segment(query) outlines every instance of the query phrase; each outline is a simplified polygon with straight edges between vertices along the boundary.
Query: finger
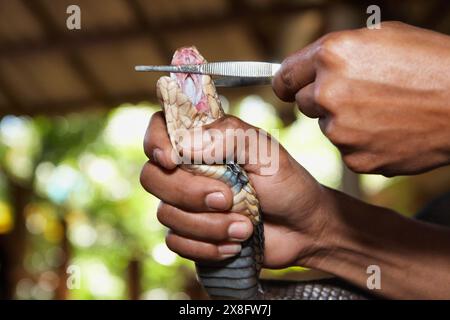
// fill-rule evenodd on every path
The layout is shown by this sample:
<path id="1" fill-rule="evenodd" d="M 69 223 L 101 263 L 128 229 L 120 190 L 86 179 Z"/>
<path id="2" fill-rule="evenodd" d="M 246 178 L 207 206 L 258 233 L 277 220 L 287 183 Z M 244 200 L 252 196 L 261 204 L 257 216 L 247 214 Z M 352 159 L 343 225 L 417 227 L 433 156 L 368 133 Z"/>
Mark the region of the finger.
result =
<path id="1" fill-rule="evenodd" d="M 174 152 L 167 131 L 164 116 L 162 111 L 154 113 L 149 123 L 144 139 L 144 151 L 147 156 L 151 160 L 164 168 L 169 169 L 173 169 L 176 167 L 175 158 L 173 152 Z"/>
<path id="2" fill-rule="evenodd" d="M 166 238 L 166 243 L 169 249 L 175 252 L 185 258 L 197 261 L 219 261 L 234 256 L 240 252 L 242 248 L 240 243 L 235 243 L 229 242 L 218 244 L 214 244 L 191 239 L 183 237 L 171 231 L 170 230 Z"/>
<path id="3" fill-rule="evenodd" d="M 274 77 L 272 84 L 275 93 L 282 101 L 294 101 L 296 92 L 300 90 L 301 88 L 314 81 L 316 73 L 315 67 L 314 56 L 318 46 L 318 41 L 317 41 L 299 51 L 296 52 L 284 60 L 280 69 Z"/>
<path id="4" fill-rule="evenodd" d="M 233 161 L 241 165 L 247 172 L 260 173 L 261 168 L 266 167 L 270 167 L 274 161 L 278 161 L 277 155 L 281 147 L 276 140 L 271 138 L 265 131 L 252 126 L 233 116 L 225 116 L 212 123 L 201 128 L 201 135 L 194 131 L 190 137 L 184 138 L 180 145 L 182 148 L 183 158 L 189 161 L 197 161 L 201 159 L 203 163 L 212 164 L 224 164 Z M 264 150 L 259 148 L 264 146 Z"/>
<path id="5" fill-rule="evenodd" d="M 253 226 L 249 219 L 241 214 L 233 213 L 193 213 L 184 211 L 163 202 L 161 202 L 157 212 L 157 216 L 159 221 L 179 235 L 190 239 L 216 243 L 228 241 L 243 241 L 249 238 L 253 231 Z"/>
<path id="6" fill-rule="evenodd" d="M 169 171 L 162 168 L 148 161 L 144 166 L 141 173 L 141 183 L 145 190 L 146 190 L 160 199 L 174 206 L 190 211 L 224 211 L 231 209 L 233 198 L 232 193 L 229 187 L 220 181 L 202 176 L 196 176 L 179 168 Z"/>
<path id="7" fill-rule="evenodd" d="M 319 118 L 325 116 L 325 112 L 323 108 L 315 102 L 314 95 L 314 90 L 315 86 L 314 81 L 298 91 L 295 96 L 297 104 L 301 112 L 307 116 L 311 118 Z"/>
<path id="8" fill-rule="evenodd" d="M 319 125 L 320 129 L 324 135 L 328 137 L 329 135 L 330 128 L 332 124 L 332 117 L 330 116 L 325 116 L 327 117 L 323 117 L 319 118 Z"/>

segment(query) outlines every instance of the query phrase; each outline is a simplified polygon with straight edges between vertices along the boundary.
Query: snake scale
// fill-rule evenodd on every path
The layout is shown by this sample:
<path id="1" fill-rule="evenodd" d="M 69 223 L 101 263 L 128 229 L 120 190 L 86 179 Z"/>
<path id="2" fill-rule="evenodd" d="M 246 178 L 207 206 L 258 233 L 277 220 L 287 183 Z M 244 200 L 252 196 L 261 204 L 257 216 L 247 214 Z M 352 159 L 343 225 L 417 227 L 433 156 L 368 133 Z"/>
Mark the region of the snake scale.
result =
<path id="1" fill-rule="evenodd" d="M 264 253 L 264 231 L 260 206 L 256 193 L 245 171 L 236 163 L 210 165 L 204 164 L 183 164 L 182 168 L 195 174 L 213 178 L 224 182 L 231 188 L 233 195 L 233 208 L 229 211 L 238 213 L 249 217 L 253 224 L 254 231 L 251 237 L 242 244 L 242 249 L 239 255 L 219 262 L 211 262 L 195 263 L 199 280 L 211 298 L 216 299 L 362 299 L 366 297 L 361 292 L 340 280 L 336 279 L 301 281 L 282 281 L 260 280 L 259 276 L 263 261 Z M 168 133 L 173 147 L 176 152 L 181 153 L 180 136 L 176 134 L 177 130 L 190 130 L 211 123 L 224 115 L 220 100 L 211 77 L 207 75 L 172 73 L 170 77 L 164 76 L 157 81 L 157 94 L 164 111 Z M 174 55 L 172 61 L 172 65 L 207 63 L 195 47 L 185 47 L 177 50 Z"/>

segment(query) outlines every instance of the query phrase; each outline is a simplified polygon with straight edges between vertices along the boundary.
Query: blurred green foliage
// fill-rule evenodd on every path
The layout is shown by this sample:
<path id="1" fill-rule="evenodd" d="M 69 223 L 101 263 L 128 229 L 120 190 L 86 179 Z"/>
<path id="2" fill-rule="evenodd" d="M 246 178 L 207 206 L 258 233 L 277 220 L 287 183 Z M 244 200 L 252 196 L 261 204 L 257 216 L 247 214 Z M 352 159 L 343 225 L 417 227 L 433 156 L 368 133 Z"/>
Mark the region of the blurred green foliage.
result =
<path id="1" fill-rule="evenodd" d="M 146 160 L 142 150 L 142 139 L 149 119 L 158 107 L 146 105 L 137 107 L 125 106 L 108 113 L 93 113 L 73 114 L 62 117 L 39 117 L 33 118 L 8 116 L 3 118 L 0 124 L 0 157 L 2 172 L 0 183 L 2 204 L 13 214 L 14 203 L 9 202 L 7 180 L 11 179 L 32 189 L 32 198 L 25 211 L 25 218 L 28 235 L 24 266 L 29 275 L 18 283 L 17 298 L 53 298 L 58 275 L 56 271 L 62 261 L 62 254 L 69 254 L 69 265 L 80 266 L 80 288 L 68 290 L 69 298 L 81 299 L 104 298 L 127 298 L 127 271 L 129 260 L 143 261 L 141 283 L 143 295 L 152 293 L 151 289 L 164 288 L 167 292 L 157 291 L 161 297 L 169 297 L 182 288 L 184 277 L 178 270 L 179 266 L 190 263 L 179 259 L 163 245 L 166 230 L 156 221 L 154 213 L 159 202 L 140 187 L 139 178 L 141 166 Z M 66 235 L 70 245 L 67 253 L 61 251 L 61 243 Z"/>

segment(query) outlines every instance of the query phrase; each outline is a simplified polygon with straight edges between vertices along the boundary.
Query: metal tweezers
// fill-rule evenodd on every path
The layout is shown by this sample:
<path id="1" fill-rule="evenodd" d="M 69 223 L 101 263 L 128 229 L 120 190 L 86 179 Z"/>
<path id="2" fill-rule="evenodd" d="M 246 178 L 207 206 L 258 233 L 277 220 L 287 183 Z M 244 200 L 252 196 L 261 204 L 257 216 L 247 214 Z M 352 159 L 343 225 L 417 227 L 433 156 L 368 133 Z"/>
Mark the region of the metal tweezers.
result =
<path id="1" fill-rule="evenodd" d="M 222 62 L 214 62 L 201 64 L 183 65 L 174 66 L 174 65 L 152 65 L 145 66 L 143 65 L 134 67 L 136 71 L 145 72 L 151 71 L 160 72 L 183 73 L 205 74 L 220 77 L 214 79 L 214 82 L 217 87 L 234 87 L 258 85 L 265 85 L 270 84 L 273 77 L 280 68 L 280 64 L 274 63 L 250 61 L 224 61 Z"/>

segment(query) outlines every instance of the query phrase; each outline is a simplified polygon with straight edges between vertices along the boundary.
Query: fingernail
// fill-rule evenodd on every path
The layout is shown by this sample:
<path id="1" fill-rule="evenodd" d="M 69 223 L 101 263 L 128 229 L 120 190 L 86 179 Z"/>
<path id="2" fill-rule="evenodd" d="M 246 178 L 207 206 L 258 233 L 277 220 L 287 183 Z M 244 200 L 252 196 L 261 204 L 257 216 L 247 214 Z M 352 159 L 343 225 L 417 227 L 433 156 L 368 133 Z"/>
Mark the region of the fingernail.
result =
<path id="1" fill-rule="evenodd" d="M 250 230 L 248 230 L 248 227 L 246 223 L 242 222 L 234 222 L 229 226 L 228 230 L 228 234 L 230 238 L 234 240 L 241 241 L 246 240 L 250 234 Z"/>
<path id="2" fill-rule="evenodd" d="M 222 245 L 218 247 L 218 250 L 220 254 L 224 257 L 229 257 L 234 256 L 240 252 L 242 247 L 241 246 L 240 244 L 225 244 L 227 245 Z"/>
<path id="3" fill-rule="evenodd" d="M 157 164 L 161 164 L 160 160 L 162 156 L 162 150 L 161 150 L 157 148 L 153 150 L 153 158 L 152 160 Z"/>
<path id="4" fill-rule="evenodd" d="M 214 192 L 209 194 L 208 194 L 205 199 L 205 203 L 209 208 L 217 210 L 225 210 L 226 208 L 226 200 L 224 194 L 221 192 Z"/>

